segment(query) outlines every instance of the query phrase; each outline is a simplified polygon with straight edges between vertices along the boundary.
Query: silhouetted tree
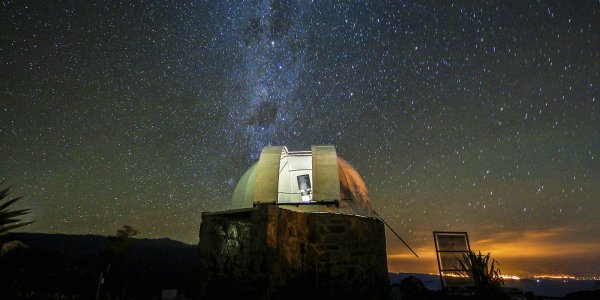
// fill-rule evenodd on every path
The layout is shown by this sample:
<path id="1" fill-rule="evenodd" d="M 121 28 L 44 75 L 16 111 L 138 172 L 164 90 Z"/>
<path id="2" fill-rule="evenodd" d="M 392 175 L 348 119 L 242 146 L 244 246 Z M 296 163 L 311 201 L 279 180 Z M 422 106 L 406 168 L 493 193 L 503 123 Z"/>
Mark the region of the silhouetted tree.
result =
<path id="1" fill-rule="evenodd" d="M 140 233 L 140 232 L 129 225 L 123 225 L 122 228 L 117 230 L 116 235 L 112 236 L 108 236 L 108 243 L 105 249 L 102 250 L 100 254 L 109 261 L 108 262 L 106 270 L 101 272 L 100 275 L 97 292 L 96 300 L 99 296 L 100 289 L 105 279 L 105 274 L 109 272 L 112 265 L 117 265 L 121 263 L 129 250 L 132 237 Z M 121 296 L 123 299 L 127 283 L 126 277 L 123 286 Z"/>
<path id="2" fill-rule="evenodd" d="M 114 262 L 123 258 L 128 251 L 131 243 L 131 238 L 140 232 L 129 225 L 123 225 L 122 229 L 118 229 L 115 236 L 108 236 L 108 243 L 106 248 L 102 251 L 102 255 L 108 259 L 110 263 L 114 263 Z"/>

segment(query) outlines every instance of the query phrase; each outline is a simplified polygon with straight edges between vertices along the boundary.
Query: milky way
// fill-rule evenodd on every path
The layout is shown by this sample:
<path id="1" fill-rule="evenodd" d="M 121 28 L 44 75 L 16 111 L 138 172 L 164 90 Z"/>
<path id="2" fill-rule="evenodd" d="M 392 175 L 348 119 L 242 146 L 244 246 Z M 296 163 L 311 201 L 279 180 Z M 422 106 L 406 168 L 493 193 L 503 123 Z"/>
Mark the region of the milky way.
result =
<path id="1" fill-rule="evenodd" d="M 221 42 L 237 46 L 242 58 L 241 64 L 232 70 L 229 80 L 239 83 L 241 91 L 233 101 L 230 115 L 233 137 L 233 143 L 248 151 L 249 160 L 257 159 L 262 148 L 267 145 L 284 143 L 294 130 L 293 124 L 302 121 L 298 118 L 303 106 L 296 94 L 300 74 L 305 68 L 306 37 L 305 26 L 306 13 L 304 5 L 289 3 L 285 1 L 264 1 L 256 3 L 240 3 L 236 9 L 239 14 L 232 18 L 230 26 L 235 29 L 230 37 Z"/>
<path id="2" fill-rule="evenodd" d="M 143 237 L 169 237 L 191 243 L 197 242 L 201 211 L 228 210 L 234 186 L 265 145 L 286 145 L 293 150 L 308 150 L 312 144 L 334 144 L 339 154 L 358 170 L 366 182 L 374 207 L 423 257 L 417 261 L 398 241 L 388 236 L 388 263 L 391 271 L 436 272 L 431 231 L 436 230 L 468 231 L 475 250 L 489 251 L 502 263 L 503 273 L 537 273 L 600 274 L 600 217 L 600 40 L 600 4 L 596 1 L 553 2 L 547 1 L 476 1 L 472 3 L 447 1 L 301 1 L 215 1 L 135 2 L 3 1 L 0 16 L 0 176 L 15 187 L 15 194 L 26 194 L 20 205 L 33 207 L 30 218 L 37 220 L 26 230 L 44 232 L 111 234 L 126 223 L 140 230 Z"/>

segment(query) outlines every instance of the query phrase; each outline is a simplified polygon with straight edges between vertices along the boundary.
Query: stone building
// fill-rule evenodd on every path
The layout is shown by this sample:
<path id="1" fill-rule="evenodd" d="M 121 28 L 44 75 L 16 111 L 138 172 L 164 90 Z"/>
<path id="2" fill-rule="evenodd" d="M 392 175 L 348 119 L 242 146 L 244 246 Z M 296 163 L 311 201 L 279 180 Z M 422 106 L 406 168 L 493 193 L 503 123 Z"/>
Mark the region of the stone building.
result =
<path id="1" fill-rule="evenodd" d="M 320 299 L 385 299 L 389 295 L 384 224 L 372 215 L 371 206 L 366 187 L 358 172 L 347 162 L 338 156 L 333 146 L 313 146 L 311 151 L 290 152 L 286 147 L 266 147 L 257 162 L 248 169 L 239 181 L 235 189 L 230 210 L 221 212 L 203 212 L 200 232 L 199 297 L 205 299 L 302 299 L 309 297 Z"/>

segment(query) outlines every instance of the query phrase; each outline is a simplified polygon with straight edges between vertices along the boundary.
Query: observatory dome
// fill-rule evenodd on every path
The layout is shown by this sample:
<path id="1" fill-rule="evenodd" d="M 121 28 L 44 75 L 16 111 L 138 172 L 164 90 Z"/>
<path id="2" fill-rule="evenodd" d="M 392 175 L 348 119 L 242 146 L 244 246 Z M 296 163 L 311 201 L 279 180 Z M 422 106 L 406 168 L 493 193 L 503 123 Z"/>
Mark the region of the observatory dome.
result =
<path id="1" fill-rule="evenodd" d="M 355 215 L 372 216 L 371 204 L 364 181 L 356 170 L 345 160 L 338 156 L 334 146 L 312 146 L 310 151 L 290 151 L 284 146 L 270 146 L 264 148 L 258 161 L 248 168 L 237 184 L 233 194 L 231 208 L 235 209 L 250 208 L 256 205 L 265 204 L 275 204 L 285 209 L 304 212 L 336 212 Z"/>

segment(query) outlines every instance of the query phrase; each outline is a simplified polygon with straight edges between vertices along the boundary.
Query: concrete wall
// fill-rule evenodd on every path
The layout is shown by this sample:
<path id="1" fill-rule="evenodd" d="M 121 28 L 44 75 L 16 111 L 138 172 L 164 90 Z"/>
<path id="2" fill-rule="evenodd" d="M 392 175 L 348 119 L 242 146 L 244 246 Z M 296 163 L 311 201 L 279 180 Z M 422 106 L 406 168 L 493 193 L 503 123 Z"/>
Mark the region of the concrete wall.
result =
<path id="1" fill-rule="evenodd" d="M 308 296 L 333 299 L 351 298 L 370 299 L 386 299 L 388 294 L 388 279 L 384 225 L 378 219 L 330 213 L 305 213 L 286 210 L 273 205 L 263 205 L 252 209 L 214 213 L 203 213 L 200 234 L 199 292 L 200 298 L 213 299 L 217 298 L 232 299 L 302 299 Z"/>

